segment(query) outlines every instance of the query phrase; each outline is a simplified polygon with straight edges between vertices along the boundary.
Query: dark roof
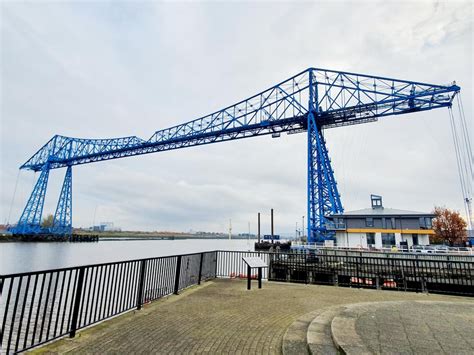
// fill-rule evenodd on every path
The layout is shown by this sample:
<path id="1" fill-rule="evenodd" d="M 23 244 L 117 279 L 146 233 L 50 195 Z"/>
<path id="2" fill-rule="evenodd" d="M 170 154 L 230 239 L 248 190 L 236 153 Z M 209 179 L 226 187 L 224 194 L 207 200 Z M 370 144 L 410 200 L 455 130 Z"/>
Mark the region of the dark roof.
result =
<path id="1" fill-rule="evenodd" d="M 347 217 L 356 216 L 407 216 L 420 217 L 425 216 L 430 217 L 434 217 L 435 215 L 431 213 L 411 211 L 394 209 L 390 208 L 367 208 L 359 210 L 352 211 L 348 211 L 343 213 L 337 214 L 332 215 L 335 216 L 349 216 Z"/>

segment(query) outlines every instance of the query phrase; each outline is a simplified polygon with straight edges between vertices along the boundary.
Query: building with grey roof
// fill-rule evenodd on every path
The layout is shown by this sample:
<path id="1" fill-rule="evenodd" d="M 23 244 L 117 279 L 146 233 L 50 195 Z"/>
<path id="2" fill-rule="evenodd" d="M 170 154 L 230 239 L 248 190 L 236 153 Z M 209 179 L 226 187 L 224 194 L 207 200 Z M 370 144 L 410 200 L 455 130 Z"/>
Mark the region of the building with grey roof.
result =
<path id="1" fill-rule="evenodd" d="M 377 248 L 375 249 L 405 246 L 410 247 L 418 245 L 429 245 L 429 236 L 434 234 L 432 227 L 432 220 L 435 216 L 431 213 L 419 212 L 387 208 L 383 207 L 382 197 L 377 195 L 371 195 L 371 208 L 345 212 L 340 214 L 335 214 L 330 217 L 327 225 L 327 229 L 335 231 L 337 246 L 360 248 Z"/>

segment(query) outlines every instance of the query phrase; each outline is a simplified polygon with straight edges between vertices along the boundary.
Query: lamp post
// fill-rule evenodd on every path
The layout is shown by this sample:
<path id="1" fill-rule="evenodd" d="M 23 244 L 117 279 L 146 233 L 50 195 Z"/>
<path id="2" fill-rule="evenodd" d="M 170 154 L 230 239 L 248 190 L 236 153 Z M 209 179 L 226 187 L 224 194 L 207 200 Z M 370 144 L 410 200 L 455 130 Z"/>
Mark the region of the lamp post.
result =
<path id="1" fill-rule="evenodd" d="M 305 235 L 304 231 L 305 229 L 304 218 L 304 214 L 302 217 L 302 237 L 303 239 Z"/>

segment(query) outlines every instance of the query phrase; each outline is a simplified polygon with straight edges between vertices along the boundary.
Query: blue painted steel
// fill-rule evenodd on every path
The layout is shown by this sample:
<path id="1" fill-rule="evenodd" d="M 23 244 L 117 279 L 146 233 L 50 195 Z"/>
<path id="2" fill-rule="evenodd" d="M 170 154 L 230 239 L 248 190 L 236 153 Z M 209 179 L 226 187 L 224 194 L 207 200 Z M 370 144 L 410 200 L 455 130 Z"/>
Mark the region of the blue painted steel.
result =
<path id="1" fill-rule="evenodd" d="M 343 210 L 324 140 L 322 130 L 335 127 L 372 122 L 381 117 L 422 111 L 451 106 L 453 98 L 461 89 L 456 85 L 439 85 L 316 68 L 310 68 L 258 94 L 206 116 L 169 128 L 157 131 L 147 140 L 135 136 L 107 139 L 83 139 L 56 135 L 19 168 L 40 171 L 54 169 L 131 156 L 270 134 L 276 137 L 285 132 L 290 134 L 308 131 L 308 232 L 311 242 L 325 234 L 324 220 L 327 214 Z M 29 199 L 37 199 L 35 189 Z"/>
<path id="2" fill-rule="evenodd" d="M 264 235 L 263 238 L 265 240 L 280 240 L 280 235 Z"/>
<path id="3" fill-rule="evenodd" d="M 44 201 L 46 192 L 50 169 L 48 164 L 46 163 L 43 167 L 40 175 L 36 183 L 28 201 L 23 211 L 18 223 L 11 231 L 13 234 L 34 234 L 42 232 L 41 219 L 44 205 Z"/>
<path id="4" fill-rule="evenodd" d="M 147 140 L 142 139 L 134 136 L 108 139 L 87 139 L 55 136 L 19 168 L 39 171 L 49 159 L 51 165 L 51 169 L 156 152 L 255 136 L 286 132 L 291 133 L 299 133 L 306 130 L 307 124 L 310 71 L 318 92 L 318 126 L 322 129 L 374 121 L 381 117 L 451 106 L 452 97 L 461 89 L 455 85 L 444 86 L 327 70 L 310 68 L 260 93 L 229 107 L 192 121 L 156 132 Z"/>
<path id="5" fill-rule="evenodd" d="M 65 176 L 60 196 L 58 202 L 53 221 L 53 225 L 50 231 L 53 234 L 72 235 L 72 167 L 68 166 Z"/>

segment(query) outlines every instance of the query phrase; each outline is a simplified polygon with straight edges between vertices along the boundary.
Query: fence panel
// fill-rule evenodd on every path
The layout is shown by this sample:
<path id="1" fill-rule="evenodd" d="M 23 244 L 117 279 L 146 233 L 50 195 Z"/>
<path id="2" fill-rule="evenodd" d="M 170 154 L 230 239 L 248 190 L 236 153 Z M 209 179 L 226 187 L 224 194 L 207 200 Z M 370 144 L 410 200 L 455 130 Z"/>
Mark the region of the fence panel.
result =
<path id="1" fill-rule="evenodd" d="M 423 292 L 454 294 L 474 296 L 474 258 L 445 255 L 385 254 L 376 253 L 372 254 L 358 251 L 339 251 L 327 250 L 319 251 L 314 250 L 305 252 L 279 252 L 275 253 L 263 252 L 218 251 L 217 277 L 247 277 L 246 268 L 241 258 L 247 256 L 260 256 L 270 267 L 264 271 L 263 277 L 271 281 L 281 281 L 333 285 L 351 287 Z"/>
<path id="2" fill-rule="evenodd" d="M 263 269 L 262 277 L 271 281 L 295 282 L 393 290 L 455 294 L 474 296 L 474 258 L 468 259 L 452 256 L 433 256 L 404 255 L 399 257 L 352 251 L 335 253 L 326 251 L 286 252 L 212 251 L 208 252 L 51 270 L 0 276 L 0 353 L 13 353 L 25 350 L 65 335 L 75 336 L 75 331 L 135 308 L 141 309 L 142 305 L 214 277 L 233 278 L 247 278 L 247 267 L 241 258 L 249 256 L 258 256 L 267 263 L 269 269 Z"/>
<path id="3" fill-rule="evenodd" d="M 26 350 L 65 335 L 74 336 L 78 330 L 135 308 L 141 309 L 142 305 L 205 280 L 216 277 L 217 263 L 217 252 L 201 253 L 119 262 L 0 276 L 0 354 L 8 354 Z"/>

